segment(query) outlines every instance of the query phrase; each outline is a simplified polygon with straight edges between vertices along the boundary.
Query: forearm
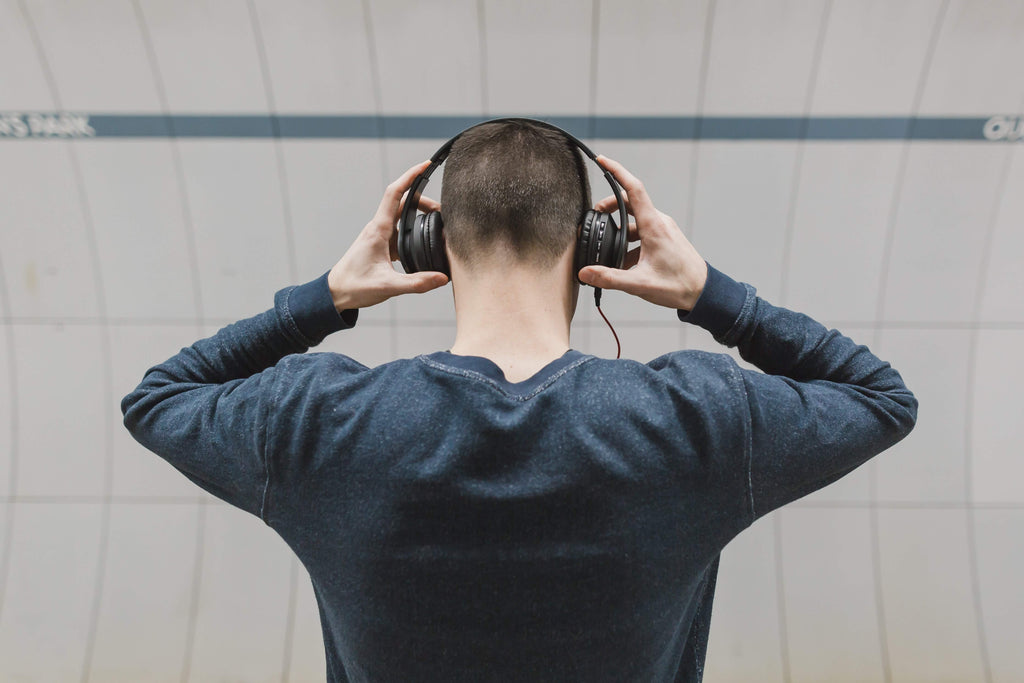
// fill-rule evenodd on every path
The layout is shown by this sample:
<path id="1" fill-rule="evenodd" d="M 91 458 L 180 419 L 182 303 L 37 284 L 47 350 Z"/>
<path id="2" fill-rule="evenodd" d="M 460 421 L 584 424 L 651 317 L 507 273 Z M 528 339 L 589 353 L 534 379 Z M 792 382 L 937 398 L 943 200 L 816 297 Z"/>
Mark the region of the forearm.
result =
<path id="1" fill-rule="evenodd" d="M 908 407 L 917 405 L 897 371 L 876 356 L 865 346 L 858 344 L 835 329 L 830 330 L 807 315 L 773 305 L 757 296 L 753 287 L 739 283 L 710 266 L 707 296 L 702 295 L 692 312 L 679 312 L 680 319 L 703 326 L 721 343 L 737 348 L 742 358 L 768 374 L 784 376 L 800 382 L 819 380 L 854 385 L 875 391 L 884 392 Z"/>

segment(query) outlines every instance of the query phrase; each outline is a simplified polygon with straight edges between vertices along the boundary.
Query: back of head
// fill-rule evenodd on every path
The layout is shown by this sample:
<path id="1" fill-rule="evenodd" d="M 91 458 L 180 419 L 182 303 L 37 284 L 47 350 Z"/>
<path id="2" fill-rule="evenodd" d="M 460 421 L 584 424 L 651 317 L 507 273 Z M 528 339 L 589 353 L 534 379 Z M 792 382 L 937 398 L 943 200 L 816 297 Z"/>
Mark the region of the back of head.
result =
<path id="1" fill-rule="evenodd" d="M 451 253 L 468 266 L 495 255 L 538 268 L 550 267 L 574 244 L 580 219 L 590 206 L 590 190 L 582 154 L 571 141 L 558 131 L 525 121 L 487 123 L 468 131 L 456 140 L 445 162 L 441 200 L 445 239 Z"/>

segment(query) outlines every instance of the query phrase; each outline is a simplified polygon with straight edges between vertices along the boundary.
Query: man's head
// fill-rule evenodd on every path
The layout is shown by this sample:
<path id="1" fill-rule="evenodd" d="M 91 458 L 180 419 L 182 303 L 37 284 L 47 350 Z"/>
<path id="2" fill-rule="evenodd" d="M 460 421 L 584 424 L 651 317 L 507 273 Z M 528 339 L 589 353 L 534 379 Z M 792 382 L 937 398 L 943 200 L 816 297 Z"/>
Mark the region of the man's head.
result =
<path id="1" fill-rule="evenodd" d="M 445 239 L 450 253 L 467 267 L 495 256 L 523 265 L 544 268 L 552 267 L 575 243 L 579 222 L 591 201 L 586 169 L 581 153 L 571 141 L 557 131 L 527 122 L 513 121 L 481 125 L 466 132 L 456 140 L 445 162 L 441 199 Z"/>

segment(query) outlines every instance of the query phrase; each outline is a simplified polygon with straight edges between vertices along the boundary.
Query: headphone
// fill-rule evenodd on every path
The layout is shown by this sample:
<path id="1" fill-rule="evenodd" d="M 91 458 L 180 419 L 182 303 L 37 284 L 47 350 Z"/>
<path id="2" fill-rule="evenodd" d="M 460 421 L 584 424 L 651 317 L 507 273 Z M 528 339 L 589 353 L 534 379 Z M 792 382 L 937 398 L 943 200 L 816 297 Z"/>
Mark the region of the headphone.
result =
<path id="1" fill-rule="evenodd" d="M 526 118 L 498 118 L 471 126 L 450 139 L 432 156 L 430 165 L 413 181 L 402 209 L 397 240 L 399 259 L 406 273 L 425 271 L 438 271 L 450 276 L 450 268 L 445 247 L 441 212 L 435 211 L 417 215 L 419 200 L 431 175 L 448 156 L 455 141 L 466 132 L 482 125 L 501 122 L 526 122 L 559 132 L 587 156 L 596 163 L 596 156 L 586 145 L 563 129 L 544 121 Z M 621 189 L 610 172 L 602 168 L 603 174 L 611 187 L 618 206 L 619 222 L 617 226 L 612 214 L 584 208 L 575 250 L 574 265 L 577 280 L 579 271 L 587 265 L 600 265 L 615 268 L 622 268 L 627 249 L 628 219 Z M 577 161 L 582 183 L 585 170 Z"/>

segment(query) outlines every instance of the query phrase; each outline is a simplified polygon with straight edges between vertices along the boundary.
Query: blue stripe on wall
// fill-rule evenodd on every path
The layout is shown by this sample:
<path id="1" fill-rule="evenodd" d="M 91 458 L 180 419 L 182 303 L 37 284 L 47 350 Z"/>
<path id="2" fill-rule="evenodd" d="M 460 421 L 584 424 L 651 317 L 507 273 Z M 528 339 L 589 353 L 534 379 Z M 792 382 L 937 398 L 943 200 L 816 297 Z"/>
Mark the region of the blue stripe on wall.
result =
<path id="1" fill-rule="evenodd" d="M 404 139 L 445 139 L 484 119 L 476 116 L 375 115 L 238 115 L 93 114 L 68 112 L 0 113 L 0 139 L 79 138 L 274 138 L 360 139 L 375 138 Z M 938 140 L 961 141 L 1015 141 L 1024 138 L 1024 117 L 998 115 L 990 117 L 924 117 L 648 116 L 548 116 L 543 118 L 583 138 L 614 140 Z"/>

